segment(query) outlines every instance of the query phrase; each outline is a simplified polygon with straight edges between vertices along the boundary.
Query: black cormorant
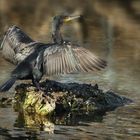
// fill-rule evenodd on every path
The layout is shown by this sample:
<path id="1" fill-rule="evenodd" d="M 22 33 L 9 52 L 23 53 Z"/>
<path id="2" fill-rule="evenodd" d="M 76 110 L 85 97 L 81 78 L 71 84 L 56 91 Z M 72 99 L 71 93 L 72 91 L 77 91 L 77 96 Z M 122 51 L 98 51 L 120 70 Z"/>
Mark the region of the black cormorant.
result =
<path id="1" fill-rule="evenodd" d="M 0 87 L 0 91 L 5 91 L 9 90 L 16 80 L 17 79 L 32 79 L 33 84 L 38 88 L 36 89 L 40 89 L 39 84 L 39 82 L 43 75 L 47 75 L 47 76 L 51 75 L 55 75 L 71 73 L 84 72 L 91 72 L 96 70 L 100 70 L 106 66 L 106 61 L 96 57 L 95 55 L 86 49 L 78 45 L 74 44 L 71 42 L 63 40 L 62 36 L 60 32 L 60 29 L 63 24 L 64 23 L 70 21 L 74 19 L 79 18 L 79 16 L 69 16 L 59 15 L 61 16 L 56 16 L 53 18 L 52 33 L 53 43 L 49 44 L 41 44 L 37 46 L 35 50 L 20 63 L 17 66 L 13 72 L 12 72 L 10 80 L 9 80 L 4 84 Z"/>

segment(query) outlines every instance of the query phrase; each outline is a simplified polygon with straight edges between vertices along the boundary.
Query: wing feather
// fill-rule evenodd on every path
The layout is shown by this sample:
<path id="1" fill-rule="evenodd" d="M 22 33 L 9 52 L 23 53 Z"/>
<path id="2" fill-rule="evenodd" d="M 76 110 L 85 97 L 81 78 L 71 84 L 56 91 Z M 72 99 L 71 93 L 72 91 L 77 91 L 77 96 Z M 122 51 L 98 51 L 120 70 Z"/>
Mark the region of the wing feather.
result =
<path id="1" fill-rule="evenodd" d="M 62 73 L 66 74 L 64 73 L 66 73 L 66 68 L 65 57 L 65 53 L 66 52 L 62 51 L 62 61 L 63 69 Z"/>
<path id="2" fill-rule="evenodd" d="M 96 70 L 96 69 L 99 70 L 100 70 L 100 67 L 98 67 L 98 63 L 96 63 L 95 59 L 91 57 L 93 56 L 90 54 L 87 55 L 85 52 L 81 51 L 80 52 L 79 54 L 85 58 L 81 60 L 85 65 L 89 67 L 90 65 L 92 68 L 92 70 Z M 93 69 L 93 68 L 94 68 L 94 69 Z"/>
<path id="3" fill-rule="evenodd" d="M 67 48 L 65 48 L 65 53 L 66 51 L 64 58 L 66 66 L 66 69 L 63 71 L 66 71 L 66 73 L 70 73 L 70 71 L 69 60 L 67 56 L 68 55 L 67 50 Z"/>
<path id="4" fill-rule="evenodd" d="M 81 72 L 91 72 L 96 70 L 100 70 L 104 68 L 105 68 L 107 62 L 99 58 L 92 53 L 86 49 L 82 47 L 78 47 L 74 45 L 70 44 L 64 44 L 62 45 L 53 45 L 48 48 L 45 49 L 44 54 L 44 64 L 45 74 L 48 75 L 57 75 L 66 73 Z"/>
<path id="5" fill-rule="evenodd" d="M 84 52 L 85 52 L 85 54 L 91 58 L 96 64 L 103 68 L 106 66 L 106 61 L 103 60 L 94 55 L 89 51 L 83 48 L 80 49 Z"/>
<path id="6" fill-rule="evenodd" d="M 85 58 L 81 58 L 84 56 L 80 53 L 78 54 L 77 55 L 77 59 L 79 60 L 79 64 L 80 68 L 79 71 L 86 72 L 87 72 L 87 69 L 85 65 L 83 59 Z"/>
<path id="7" fill-rule="evenodd" d="M 62 62 L 63 64 L 62 57 L 62 53 L 61 53 L 59 58 L 60 68 L 60 73 L 63 73 L 63 65 Z"/>
<path id="8" fill-rule="evenodd" d="M 70 51 L 69 50 L 67 50 L 66 58 L 67 58 L 67 62 L 66 62 L 68 64 L 68 68 L 69 68 L 69 73 L 72 72 L 72 62 L 71 61 L 72 56 L 70 56 Z M 67 62 L 68 62 L 68 63 Z"/>
<path id="9" fill-rule="evenodd" d="M 80 60 L 80 62 L 84 65 L 82 66 L 86 67 L 86 71 L 93 71 L 96 69 L 92 66 L 92 62 L 91 64 L 89 60 L 88 61 L 86 57 L 83 57 L 85 58 Z M 83 56 L 82 52 L 81 55 L 80 53 L 81 57 Z M 88 69 L 89 70 L 87 70 L 87 69 Z"/>
<path id="10" fill-rule="evenodd" d="M 4 58 L 11 62 L 15 64 L 17 63 L 15 59 L 15 53 L 13 49 L 11 47 L 6 39 L 4 39 L 2 43 L 2 53 Z"/>

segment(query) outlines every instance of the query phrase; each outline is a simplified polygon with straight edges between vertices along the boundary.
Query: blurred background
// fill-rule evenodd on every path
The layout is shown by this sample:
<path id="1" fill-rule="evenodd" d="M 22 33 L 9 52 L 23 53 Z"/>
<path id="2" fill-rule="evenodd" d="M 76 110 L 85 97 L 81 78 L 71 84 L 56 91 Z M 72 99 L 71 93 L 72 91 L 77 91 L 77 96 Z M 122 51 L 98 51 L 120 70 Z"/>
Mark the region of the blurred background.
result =
<path id="1" fill-rule="evenodd" d="M 67 0 L 41 0 L 41 2 L 37 0 L 26 0 L 22 1 L 16 0 L 0 0 L 0 37 L 2 41 L 4 33 L 10 25 L 16 25 L 23 29 L 24 33 L 25 32 L 35 40 L 41 41 L 46 43 L 51 41 L 51 27 L 52 19 L 55 15 L 62 14 L 82 15 L 83 17 L 78 21 L 74 21 L 64 26 L 62 31 L 65 38 L 75 42 L 87 48 L 104 58 L 108 61 L 108 69 L 101 78 L 107 79 L 108 87 L 118 89 L 118 83 L 121 86 L 127 82 L 129 83 L 129 87 L 134 88 L 135 92 L 138 88 L 135 83 L 140 82 L 140 71 L 139 67 L 140 61 L 140 46 L 139 48 L 140 40 L 140 1 L 138 0 L 88 0 L 85 2 L 82 0 L 71 1 Z M 98 80 L 93 78 L 94 81 L 100 82 Z M 126 86 L 126 90 L 129 88 Z"/>
<path id="2" fill-rule="evenodd" d="M 58 130 L 56 136 L 60 134 L 60 138 L 69 136 L 74 138 L 79 137 L 93 138 L 106 139 L 139 139 L 140 129 L 139 125 L 140 93 L 140 21 L 140 0 L 85 0 L 87 1 L 79 0 L 21 0 L 23 1 L 15 0 L 0 0 L 0 40 L 2 40 L 4 33 L 10 25 L 17 25 L 25 32 L 35 40 L 48 43 L 47 42 L 51 41 L 51 24 L 53 16 L 60 14 L 82 15 L 84 17 L 79 20 L 71 22 L 70 24 L 64 25 L 62 30 L 64 38 L 68 39 L 82 45 L 101 57 L 108 61 L 108 67 L 100 73 L 71 75 L 58 77 L 56 79 L 63 82 L 75 82 L 98 83 L 100 87 L 107 89 L 111 89 L 121 95 L 123 95 L 135 101 L 134 105 L 126 106 L 107 114 L 103 121 L 94 123 L 90 118 L 85 126 L 80 124 L 79 128 L 66 126 L 65 129 L 60 126 L 56 126 Z M 4 127 L 13 130 L 16 116 L 11 108 L 0 108 L 1 112 L 0 117 L 0 125 Z M 2 83 L 8 76 L 11 71 L 15 66 L 7 62 L 0 56 L 0 83 Z M 24 127 L 21 121 L 18 120 L 21 126 Z M 15 136 L 18 130 L 15 130 Z M 13 122 L 11 122 L 11 118 L 13 118 Z M 11 117 L 8 121 L 9 115 Z"/>
<path id="3" fill-rule="evenodd" d="M 96 36 L 98 36 L 97 31 L 103 26 L 107 26 L 108 23 L 115 27 L 114 35 L 118 37 L 117 39 L 128 38 L 135 38 L 137 39 L 140 35 L 139 31 L 140 27 L 139 28 L 140 16 L 140 1 L 138 0 L 87 0 L 85 3 L 81 0 L 72 1 L 66 0 L 41 0 L 41 2 L 37 0 L 26 0 L 22 1 L 16 0 L 0 0 L 0 35 L 2 35 L 5 30 L 11 25 L 15 24 L 20 27 L 31 36 L 35 39 L 40 40 L 47 40 L 49 36 L 51 24 L 52 17 L 59 14 L 63 13 L 74 14 L 80 14 L 84 16 L 84 19 L 74 28 L 80 28 L 81 33 L 78 33 L 81 35 L 81 39 L 85 41 L 85 40 L 89 39 L 90 41 L 94 41 Z M 132 45 L 136 45 L 136 42 L 135 43 Z"/>

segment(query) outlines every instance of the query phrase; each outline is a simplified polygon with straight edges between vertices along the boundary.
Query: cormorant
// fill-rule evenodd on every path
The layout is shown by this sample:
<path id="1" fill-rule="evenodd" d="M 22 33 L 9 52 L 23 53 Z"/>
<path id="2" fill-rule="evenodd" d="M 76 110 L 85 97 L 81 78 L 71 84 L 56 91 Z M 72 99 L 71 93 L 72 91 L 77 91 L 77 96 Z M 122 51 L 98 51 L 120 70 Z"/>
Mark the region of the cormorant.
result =
<path id="1" fill-rule="evenodd" d="M 39 82 L 43 75 L 48 75 L 46 76 L 53 75 L 82 72 L 91 72 L 96 70 L 100 70 L 106 66 L 106 61 L 96 57 L 95 55 L 86 49 L 70 42 L 68 41 L 63 40 L 62 36 L 60 32 L 60 29 L 63 24 L 64 23 L 70 21 L 74 19 L 79 18 L 79 16 L 69 16 L 59 15 L 61 16 L 56 16 L 53 18 L 52 31 L 52 35 L 53 43 L 49 44 L 38 45 L 38 47 L 28 56 L 20 63 L 17 66 L 13 72 L 12 72 L 10 80 L 9 80 L 4 84 L 0 87 L 0 91 L 5 91 L 9 90 L 12 85 L 14 84 L 17 79 L 32 79 L 33 84 L 38 88 L 36 89 L 40 89 L 39 84 Z"/>

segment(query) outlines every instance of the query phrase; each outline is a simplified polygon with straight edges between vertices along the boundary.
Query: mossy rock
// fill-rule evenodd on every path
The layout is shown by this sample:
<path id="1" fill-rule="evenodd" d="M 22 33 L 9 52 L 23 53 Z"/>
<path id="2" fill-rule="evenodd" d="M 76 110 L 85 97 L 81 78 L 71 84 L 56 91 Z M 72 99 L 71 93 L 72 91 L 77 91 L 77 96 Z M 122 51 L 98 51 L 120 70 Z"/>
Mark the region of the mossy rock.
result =
<path id="1" fill-rule="evenodd" d="M 21 84 L 16 87 L 15 92 L 14 100 L 16 106 L 18 103 L 18 106 L 22 107 L 25 111 L 29 112 L 33 112 L 37 114 L 45 116 L 47 115 L 51 115 L 55 113 L 60 113 L 76 111 L 82 111 L 89 112 L 93 111 L 97 109 L 104 109 L 111 110 L 119 106 L 121 106 L 132 102 L 131 100 L 116 94 L 111 91 L 109 91 L 105 93 L 100 89 L 99 89 L 97 84 L 95 85 L 86 84 L 70 83 L 61 83 L 54 81 L 47 80 L 47 81 L 40 83 L 42 91 L 37 91 L 36 88 L 31 85 L 27 84 Z"/>

